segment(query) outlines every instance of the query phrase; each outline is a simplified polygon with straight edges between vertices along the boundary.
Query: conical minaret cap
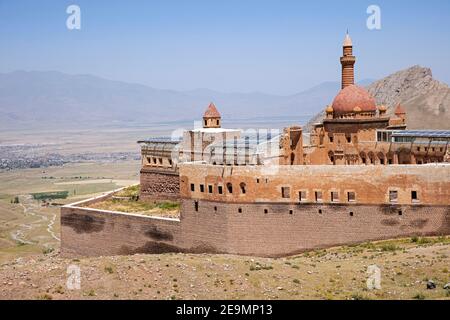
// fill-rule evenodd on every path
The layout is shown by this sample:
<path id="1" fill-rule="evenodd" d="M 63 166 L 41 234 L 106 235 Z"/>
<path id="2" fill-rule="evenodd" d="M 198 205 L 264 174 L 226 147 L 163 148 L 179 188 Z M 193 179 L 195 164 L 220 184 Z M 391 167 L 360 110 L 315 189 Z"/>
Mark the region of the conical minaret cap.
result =
<path id="1" fill-rule="evenodd" d="M 352 41 L 350 37 L 348 32 L 347 31 L 344 41 L 343 46 L 346 47 L 351 47 L 352 45 Z"/>

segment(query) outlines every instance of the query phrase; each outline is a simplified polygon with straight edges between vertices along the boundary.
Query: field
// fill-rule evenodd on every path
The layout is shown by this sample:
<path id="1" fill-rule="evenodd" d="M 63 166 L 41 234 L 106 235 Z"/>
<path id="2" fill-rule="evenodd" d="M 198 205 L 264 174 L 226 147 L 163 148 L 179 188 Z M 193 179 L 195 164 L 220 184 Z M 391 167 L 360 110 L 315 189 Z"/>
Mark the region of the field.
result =
<path id="1" fill-rule="evenodd" d="M 139 161 L 125 161 L 123 162 L 89 163 L 71 164 L 60 167 L 53 167 L 42 169 L 29 169 L 0 172 L 0 263 L 20 257 L 51 251 L 59 248 L 59 205 L 68 203 L 83 199 L 138 182 Z M 30 194 L 35 193 L 52 193 L 56 191 L 67 191 L 68 197 L 64 199 L 35 200 Z M 19 204 L 10 203 L 18 196 Z"/>

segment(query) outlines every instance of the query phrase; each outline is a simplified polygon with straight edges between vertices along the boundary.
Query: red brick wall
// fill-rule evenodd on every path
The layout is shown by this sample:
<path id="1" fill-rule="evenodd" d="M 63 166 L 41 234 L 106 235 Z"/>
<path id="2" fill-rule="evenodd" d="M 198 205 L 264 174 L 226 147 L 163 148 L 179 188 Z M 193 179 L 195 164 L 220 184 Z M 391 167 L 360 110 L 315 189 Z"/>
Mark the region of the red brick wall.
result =
<path id="1" fill-rule="evenodd" d="M 140 183 L 141 187 L 140 198 L 143 200 L 175 200 L 179 199 L 179 193 L 180 187 L 179 180 L 179 176 L 177 172 L 170 170 L 142 168 L 140 174 Z"/>
<path id="2" fill-rule="evenodd" d="M 185 243 L 189 243 L 193 238 L 200 237 L 214 244 L 218 251 L 223 251 L 234 254 L 265 256 L 283 256 L 310 249 L 375 240 L 412 236 L 439 235 L 450 235 L 450 206 L 444 206 L 335 205 L 295 204 L 266 204 L 223 203 L 204 201 L 199 201 L 199 212 L 195 212 L 194 200 L 183 200 L 182 228 L 184 237 L 186 230 L 196 235 L 184 238 Z"/>
<path id="3" fill-rule="evenodd" d="M 174 219 L 163 219 L 111 212 L 85 208 L 69 207 L 63 207 L 61 210 L 61 253 L 66 256 L 86 256 L 119 255 L 141 253 L 153 253 L 176 252 L 182 251 L 179 244 L 182 244 L 180 222 Z"/>
<path id="4" fill-rule="evenodd" d="M 257 204 L 227 203 L 199 200 L 197 212 L 193 199 L 183 199 L 180 221 L 173 219 L 162 219 L 103 211 L 83 208 L 63 207 L 61 213 L 61 250 L 64 255 L 73 255 L 93 256 L 144 253 L 183 252 L 203 253 L 225 253 L 260 256 L 284 256 L 311 249 L 376 240 L 410 236 L 443 235 L 450 235 L 450 206 L 426 206 L 346 205 L 333 204 L 323 205 L 307 204 L 303 205 L 286 203 L 282 204 L 264 203 Z"/>

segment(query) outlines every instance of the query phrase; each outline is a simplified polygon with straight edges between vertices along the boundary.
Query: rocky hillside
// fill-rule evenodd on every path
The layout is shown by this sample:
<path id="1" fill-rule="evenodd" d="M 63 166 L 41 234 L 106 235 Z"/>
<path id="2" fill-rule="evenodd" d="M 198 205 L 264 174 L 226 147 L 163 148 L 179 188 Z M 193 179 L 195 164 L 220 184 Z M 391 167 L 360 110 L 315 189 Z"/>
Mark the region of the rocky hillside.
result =
<path id="1" fill-rule="evenodd" d="M 432 73 L 431 69 L 418 66 L 413 67 L 400 71 L 373 83 L 367 87 L 368 91 L 374 96 L 378 104 L 385 104 L 389 109 L 388 113 L 392 114 L 397 103 L 401 103 L 407 111 L 407 123 L 409 129 L 450 129 L 450 88 L 445 84 L 433 79 Z M 307 126 L 306 131 L 309 132 L 312 124 L 321 121 L 325 114 L 322 112 L 311 119 Z"/>
<path id="2" fill-rule="evenodd" d="M 162 254 L 70 259 L 62 258 L 57 252 L 19 259 L 0 265 L 0 300 L 23 299 L 220 299 L 356 299 L 450 299 L 450 275 L 449 270 L 450 238 L 415 238 L 380 242 L 318 250 L 291 257 L 275 259 L 225 255 Z M 381 288 L 377 290 L 367 290 L 368 268 L 371 264 L 381 268 Z M 67 289 L 69 265 L 71 269 L 79 267 L 81 284 L 79 288 Z"/>

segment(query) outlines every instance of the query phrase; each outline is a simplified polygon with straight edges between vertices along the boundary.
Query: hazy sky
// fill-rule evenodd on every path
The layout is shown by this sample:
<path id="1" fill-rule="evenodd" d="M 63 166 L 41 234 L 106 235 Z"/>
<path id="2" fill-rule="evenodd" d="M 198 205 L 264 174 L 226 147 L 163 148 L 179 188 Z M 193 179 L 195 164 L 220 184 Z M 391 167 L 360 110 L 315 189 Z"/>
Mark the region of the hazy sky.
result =
<path id="1" fill-rule="evenodd" d="M 53 70 L 76 74 L 91 74 L 111 79 L 142 83 L 153 87 L 180 90 L 207 88 L 223 91 L 257 91 L 280 94 L 295 93 L 325 81 L 339 81 L 340 73 L 339 57 L 346 28 L 350 30 L 357 57 L 357 79 L 380 78 L 393 72 L 416 64 L 431 67 L 437 79 L 450 83 L 450 0 L 405 1 L 351 0 L 334 1 L 230 0 L 139 1 L 99 0 L 0 0 L 0 72 L 19 70 Z M 72 3 L 81 7 L 81 30 L 68 30 L 66 26 L 66 9 Z M 367 7 L 373 3 L 381 7 L 381 30 L 370 30 L 366 27 Z"/>

